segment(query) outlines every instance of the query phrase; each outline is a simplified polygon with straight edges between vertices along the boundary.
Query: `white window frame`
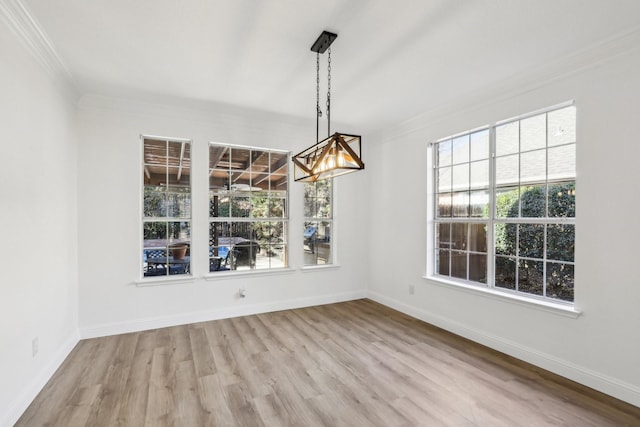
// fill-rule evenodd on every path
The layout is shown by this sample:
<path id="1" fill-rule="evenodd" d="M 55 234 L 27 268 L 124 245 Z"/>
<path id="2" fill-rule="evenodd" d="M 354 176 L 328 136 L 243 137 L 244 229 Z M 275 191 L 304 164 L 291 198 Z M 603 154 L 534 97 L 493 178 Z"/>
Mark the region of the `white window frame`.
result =
<path id="1" fill-rule="evenodd" d="M 270 274 L 290 270 L 289 262 L 290 242 L 290 213 L 289 199 L 290 193 L 290 162 L 291 155 L 289 151 L 270 148 L 214 142 L 209 142 L 207 147 L 208 153 L 208 175 L 211 180 L 214 170 L 222 172 L 226 169 L 212 168 L 211 147 L 220 147 L 231 151 L 235 150 L 248 151 L 252 153 L 258 151 L 285 157 L 282 170 L 286 171 L 286 192 L 283 197 L 278 197 L 283 203 L 284 215 L 275 217 L 264 216 L 254 217 L 233 216 L 231 207 L 227 216 L 214 217 L 209 214 L 211 198 L 226 192 L 222 190 L 213 190 L 208 184 L 208 203 L 207 226 L 209 235 L 208 244 L 209 271 L 205 277 L 211 279 L 223 276 L 249 274 Z M 255 245 L 251 244 L 248 265 L 243 264 L 233 259 L 235 250 L 220 242 L 215 248 L 211 244 L 212 224 L 225 224 L 229 227 L 235 226 L 239 227 L 243 224 L 253 224 L 262 222 L 282 223 L 284 237 L 281 244 L 275 242 L 272 246 L 278 250 L 282 249 L 282 265 L 271 265 L 271 257 L 267 257 L 269 264 L 266 268 L 259 263 L 259 255 L 254 252 Z M 250 184 L 242 187 L 238 184 L 236 191 L 240 192 L 247 198 L 251 198 L 256 191 L 271 197 L 271 190 L 275 194 L 278 189 L 257 190 Z M 271 171 L 268 173 L 277 176 L 284 176 L 282 172 L 278 173 Z M 235 183 L 230 183 L 228 189 L 230 194 Z M 230 167 L 227 171 L 232 174 L 238 172 Z M 223 257 L 219 251 L 224 246 L 225 252 Z M 218 266 L 218 258 L 222 259 Z M 251 259 L 256 256 L 255 262 Z"/>
<path id="2" fill-rule="evenodd" d="M 329 230 L 322 230 L 322 234 L 317 230 L 318 235 L 326 236 L 322 239 L 328 239 L 329 252 L 329 256 L 325 258 L 324 263 L 318 263 L 318 255 L 322 243 L 318 243 L 314 236 L 307 236 L 303 233 L 303 269 L 325 268 L 335 266 L 335 223 L 334 218 L 335 208 L 334 204 L 335 184 L 335 179 L 329 179 L 325 181 L 330 181 L 329 208 L 328 216 L 307 215 L 306 202 L 307 204 L 307 188 L 311 186 L 317 186 L 317 182 L 326 182 L 320 181 L 305 183 L 303 199 L 304 221 L 305 228 L 304 233 L 308 232 L 306 226 L 309 223 L 318 223 L 325 222 L 329 224 Z M 315 259 L 316 263 L 307 263 L 306 261 L 310 255 Z M 315 213 L 317 214 L 317 208 Z"/>
<path id="3" fill-rule="evenodd" d="M 176 264 L 170 262 L 174 252 L 171 248 L 173 243 L 181 243 L 180 238 L 175 242 L 170 237 L 162 248 L 155 248 L 160 251 L 164 250 L 164 255 L 170 263 L 164 265 L 168 274 L 152 275 L 146 275 L 152 266 L 146 258 L 154 248 L 145 248 L 145 224 L 155 222 L 183 222 L 188 223 L 186 240 L 191 247 L 191 233 L 193 225 L 193 214 L 192 210 L 193 198 L 193 181 L 191 171 L 192 165 L 191 160 L 193 141 L 189 139 L 149 135 L 140 135 L 141 162 L 142 170 L 140 174 L 140 182 L 141 196 L 140 207 L 141 227 L 140 238 L 141 246 L 139 263 L 140 267 L 140 279 L 137 283 L 141 285 L 156 282 L 176 282 L 191 281 L 193 277 L 190 255 L 184 255 L 186 259 L 178 260 Z M 145 144 L 146 140 L 180 144 L 182 148 L 181 157 L 185 151 L 184 147 L 188 146 L 189 159 L 187 168 L 189 169 L 188 199 L 189 203 L 187 216 L 180 216 L 176 217 L 167 215 L 161 216 L 145 216 L 145 177 L 151 177 L 145 159 Z M 178 268 L 185 271 L 173 274 L 171 268 Z M 177 167 L 182 173 L 182 156 Z M 167 163 L 167 172 L 170 164 Z"/>
<path id="4" fill-rule="evenodd" d="M 553 225 L 558 224 L 569 224 L 575 226 L 575 217 L 515 218 L 496 218 L 496 199 L 497 189 L 495 172 L 496 152 L 495 148 L 497 127 L 506 124 L 519 121 L 545 113 L 576 105 L 571 101 L 505 120 L 443 138 L 429 144 L 427 159 L 432 171 L 428 194 L 427 213 L 427 270 L 425 278 L 429 279 L 438 285 L 453 286 L 459 289 L 477 292 L 501 299 L 505 298 L 527 305 L 535 305 L 557 313 L 566 314 L 571 317 L 576 317 L 580 312 L 575 306 L 575 292 L 573 301 L 569 301 L 517 291 L 495 286 L 495 274 L 496 250 L 494 241 L 496 224 L 504 223 Z M 487 218 L 459 217 L 452 217 L 438 218 L 436 214 L 438 207 L 438 181 L 435 149 L 438 143 L 483 130 L 489 130 L 489 142 L 490 146 L 489 161 L 489 214 Z M 486 284 L 437 274 L 436 255 L 438 249 L 436 245 L 436 238 L 437 229 L 440 223 L 486 224 L 487 228 L 486 238 L 487 252 L 487 267 Z M 550 185 L 553 181 L 546 177 L 544 183 Z M 575 259 L 571 262 L 566 262 L 575 268 Z M 546 249 L 543 263 L 546 269 Z M 575 174 L 572 181 L 577 182 Z M 516 153 L 521 154 L 520 147 Z M 573 143 L 577 145 L 577 140 Z"/>

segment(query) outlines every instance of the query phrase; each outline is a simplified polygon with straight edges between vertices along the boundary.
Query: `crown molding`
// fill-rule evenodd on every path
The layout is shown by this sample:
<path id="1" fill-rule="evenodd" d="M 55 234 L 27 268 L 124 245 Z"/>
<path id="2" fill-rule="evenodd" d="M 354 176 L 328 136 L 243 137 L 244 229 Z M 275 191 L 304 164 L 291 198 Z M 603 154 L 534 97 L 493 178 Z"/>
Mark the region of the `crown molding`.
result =
<path id="1" fill-rule="evenodd" d="M 0 16 L 42 67 L 55 79 L 60 81 L 69 88 L 75 90 L 76 84 L 73 75 L 57 52 L 53 44 L 39 24 L 23 3 L 19 0 L 0 0 Z"/>
<path id="2" fill-rule="evenodd" d="M 398 138 L 421 132 L 427 131 L 433 124 L 447 120 L 461 113 L 481 109 L 494 104 L 514 98 L 561 80 L 595 69 L 620 57 L 640 49 L 640 24 L 608 38 L 599 41 L 589 46 L 537 67 L 515 75 L 498 83 L 470 93 L 438 107 L 426 111 L 384 131 L 379 136 L 378 141 L 383 144 L 393 142 Z"/>

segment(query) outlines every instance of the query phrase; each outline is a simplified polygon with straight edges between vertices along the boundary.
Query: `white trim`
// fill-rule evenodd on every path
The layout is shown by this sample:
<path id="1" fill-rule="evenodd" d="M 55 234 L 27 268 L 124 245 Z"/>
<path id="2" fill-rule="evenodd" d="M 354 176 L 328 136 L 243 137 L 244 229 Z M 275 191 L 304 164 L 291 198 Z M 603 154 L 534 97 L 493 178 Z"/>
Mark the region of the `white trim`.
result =
<path id="1" fill-rule="evenodd" d="M 359 290 L 340 293 L 308 297 L 289 299 L 265 303 L 253 304 L 227 308 L 221 308 L 208 311 L 203 311 L 138 319 L 127 321 L 107 323 L 81 328 L 80 335 L 82 339 L 93 338 L 174 326 L 256 314 L 328 304 L 367 298 L 367 290 Z"/>
<path id="2" fill-rule="evenodd" d="M 488 86 L 462 96 L 450 102 L 421 113 L 398 124 L 382 131 L 379 140 L 381 144 L 394 143 L 402 137 L 427 130 L 435 124 L 466 112 L 480 110 L 490 105 L 516 98 L 524 94 L 569 77 L 574 76 L 599 67 L 624 55 L 640 49 L 640 25 L 597 42 L 590 46 L 565 56 L 555 61 L 551 61 L 512 77 L 502 80 L 494 85 Z"/>
<path id="3" fill-rule="evenodd" d="M 323 264 L 319 265 L 309 265 L 301 267 L 300 270 L 304 273 L 326 270 L 331 270 L 340 268 L 342 266 L 339 264 Z"/>
<path id="4" fill-rule="evenodd" d="M 433 277 L 423 276 L 424 279 L 429 280 L 429 283 L 463 292 L 469 293 L 500 301 L 511 303 L 555 314 L 575 319 L 583 313 L 574 306 L 568 303 L 564 304 L 560 302 L 556 303 L 552 301 L 533 298 L 492 288 L 469 284 L 445 279 L 438 277 Z"/>
<path id="5" fill-rule="evenodd" d="M 19 0 L 0 0 L 0 17 L 4 17 L 9 27 L 19 38 L 23 43 L 27 49 L 49 74 L 63 82 L 71 88 L 76 89 L 75 79 L 69 69 L 56 50 L 53 44 L 41 26 L 25 5 Z"/>
<path id="6" fill-rule="evenodd" d="M 214 145 L 220 147 L 226 148 L 241 149 L 258 150 L 270 152 L 274 152 L 282 154 L 286 154 L 291 157 L 293 151 L 278 149 L 261 147 L 257 146 L 225 143 L 221 142 L 209 141 L 209 145 Z"/>
<path id="7" fill-rule="evenodd" d="M 441 316 L 430 313 L 418 308 L 369 290 L 368 297 L 379 303 L 468 339 L 549 371 L 568 379 L 572 380 L 629 403 L 636 406 L 640 406 L 640 388 L 625 381 L 602 374 L 549 354 L 522 345 L 518 343 L 457 322 Z"/>
<path id="8" fill-rule="evenodd" d="M 173 285 L 178 284 L 191 283 L 195 282 L 196 278 L 194 275 L 183 275 L 158 276 L 151 278 L 143 278 L 143 279 L 135 281 L 132 283 L 139 287 L 143 287 L 165 285 Z"/>
<path id="9" fill-rule="evenodd" d="M 43 365 L 41 369 L 32 376 L 32 380 L 23 388 L 16 391 L 16 398 L 9 404 L 8 408 L 3 409 L 3 415 L 0 415 L 0 426 L 7 427 L 14 425 L 40 392 L 62 364 L 80 340 L 79 330 L 75 330 L 60 346 L 52 355 L 48 362 Z"/>
<path id="10" fill-rule="evenodd" d="M 284 267 L 282 268 L 278 268 L 246 270 L 223 270 L 216 272 L 211 272 L 207 274 L 202 276 L 204 279 L 209 281 L 214 280 L 214 281 L 221 278 L 227 279 L 232 278 L 245 278 L 248 276 L 267 276 L 281 274 L 287 274 L 294 273 L 296 270 L 290 267 Z"/>

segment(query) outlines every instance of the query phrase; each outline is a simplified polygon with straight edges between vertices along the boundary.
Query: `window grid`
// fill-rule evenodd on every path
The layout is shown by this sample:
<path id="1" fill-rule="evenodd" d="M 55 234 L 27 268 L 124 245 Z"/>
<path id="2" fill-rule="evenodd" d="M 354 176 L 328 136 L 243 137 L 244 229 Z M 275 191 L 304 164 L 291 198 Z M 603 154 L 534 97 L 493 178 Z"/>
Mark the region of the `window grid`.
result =
<path id="1" fill-rule="evenodd" d="M 209 143 L 209 267 L 210 273 L 234 270 L 267 270 L 287 267 L 288 251 L 288 165 L 289 153 L 283 151 L 215 143 Z"/>
<path id="2" fill-rule="evenodd" d="M 143 198 L 142 218 L 143 238 L 142 263 L 142 277 L 150 277 L 190 274 L 191 191 L 190 166 L 191 141 L 181 139 L 170 139 L 158 137 L 142 136 L 143 161 L 142 186 Z"/>
<path id="3" fill-rule="evenodd" d="M 574 273 L 573 244 L 575 232 L 575 107 L 571 105 L 553 108 L 441 140 L 433 144 L 434 150 L 434 272 L 436 276 L 442 276 L 512 292 L 563 302 L 572 302 Z M 458 198 L 459 207 L 454 206 L 453 194 L 455 178 L 452 168 L 457 165 L 471 164 L 484 161 L 465 152 L 456 154 L 452 141 L 460 141 L 485 132 L 489 143 L 479 145 L 490 160 L 488 170 L 489 175 L 488 196 L 481 204 L 482 215 L 471 199 Z M 473 238 L 472 227 L 485 226 L 486 233 L 478 232 L 486 241 L 486 252 L 469 250 L 468 246 L 454 249 L 452 244 L 461 242 L 450 234 L 448 241 L 443 240 L 441 228 L 459 226 L 465 224 L 467 242 Z M 484 189 L 469 173 L 468 186 L 470 193 L 474 189 Z M 466 259 L 466 264 L 461 261 L 454 265 L 454 255 Z M 477 261 L 482 254 L 486 256 L 485 265 L 480 265 Z M 449 179 L 448 167 L 452 169 L 450 189 L 445 180 Z"/>
<path id="4" fill-rule="evenodd" d="M 333 178 L 304 184 L 304 216 L 303 249 L 304 266 L 328 265 L 333 264 L 332 235 L 333 227 Z"/>

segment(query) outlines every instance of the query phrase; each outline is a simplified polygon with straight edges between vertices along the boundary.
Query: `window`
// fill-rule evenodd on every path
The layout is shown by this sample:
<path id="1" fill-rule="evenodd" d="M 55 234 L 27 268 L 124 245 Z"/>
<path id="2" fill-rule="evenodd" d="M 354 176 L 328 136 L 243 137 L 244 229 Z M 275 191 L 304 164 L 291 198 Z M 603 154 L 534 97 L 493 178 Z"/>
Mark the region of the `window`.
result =
<path id="1" fill-rule="evenodd" d="M 191 223 L 190 142 L 186 140 L 164 139 L 153 137 L 143 137 L 143 238 L 142 271 L 144 277 L 155 276 L 181 275 L 190 274 L 190 237 Z"/>
<path id="2" fill-rule="evenodd" d="M 332 178 L 305 184 L 304 195 L 304 230 L 303 234 L 304 266 L 323 265 L 333 264 L 331 251 L 333 213 L 332 204 L 333 182 Z"/>
<path id="3" fill-rule="evenodd" d="M 434 248 L 433 271 L 437 275 L 502 290 L 555 301 L 574 302 L 574 266 L 576 158 L 576 108 L 572 105 L 547 110 L 441 140 L 433 144 L 434 174 Z"/>
<path id="4" fill-rule="evenodd" d="M 288 162 L 289 156 L 287 152 L 257 148 L 210 143 L 209 152 L 209 271 L 214 273 L 233 270 L 265 270 L 287 267 L 288 241 Z"/>

